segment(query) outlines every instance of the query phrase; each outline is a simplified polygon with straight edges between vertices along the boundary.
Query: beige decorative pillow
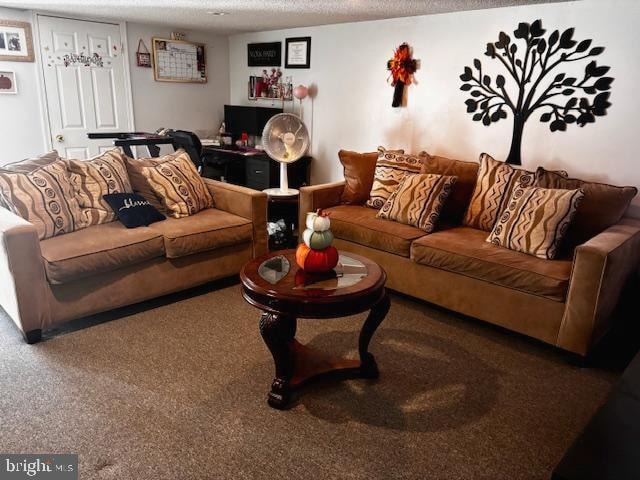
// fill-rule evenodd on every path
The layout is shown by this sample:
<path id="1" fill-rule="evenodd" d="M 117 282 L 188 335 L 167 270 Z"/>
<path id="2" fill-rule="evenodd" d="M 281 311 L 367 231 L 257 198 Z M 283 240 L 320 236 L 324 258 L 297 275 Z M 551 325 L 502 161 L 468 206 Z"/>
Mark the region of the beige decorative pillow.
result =
<path id="1" fill-rule="evenodd" d="M 379 148 L 378 158 L 376 164 L 374 179 L 369 198 L 366 203 L 368 207 L 380 209 L 385 203 L 404 177 L 409 173 L 420 173 L 422 166 L 422 159 L 417 156 L 396 153 Z"/>
<path id="2" fill-rule="evenodd" d="M 87 160 L 68 160 L 69 176 L 85 220 L 88 225 L 95 225 L 114 221 L 116 217 L 113 211 L 103 199 L 104 195 L 116 193 L 133 193 L 126 167 L 125 155 L 118 149 L 112 149 L 100 155 Z"/>
<path id="3" fill-rule="evenodd" d="M 507 207 L 490 234 L 486 241 L 514 250 L 530 254 L 543 259 L 552 259 L 556 257 L 561 243 L 584 195 L 581 189 L 573 190 L 547 189 L 536 187 L 526 187 L 516 186 Z"/>
<path id="4" fill-rule="evenodd" d="M 457 179 L 455 176 L 445 176 L 434 174 L 408 174 L 400 182 L 398 186 L 377 214 L 377 218 L 387 219 L 415 226 L 422 229 L 427 233 L 433 232 L 443 207 Z"/>
<path id="5" fill-rule="evenodd" d="M 487 231 L 491 231 L 504 209 L 515 187 L 519 184 L 526 186 L 532 185 L 534 180 L 534 173 L 525 170 L 517 169 L 503 162 L 494 159 L 486 153 L 482 153 L 479 160 L 480 164 L 476 184 L 468 207 L 463 220 L 463 224 L 470 227 Z"/>
<path id="6" fill-rule="evenodd" d="M 32 224 L 36 227 L 40 240 L 67 233 L 84 228 L 86 225 L 69 179 L 69 173 L 66 167 L 66 161 L 60 160 L 35 169 L 27 173 L 20 172 L 0 171 L 0 192 L 6 207 Z"/>
<path id="7" fill-rule="evenodd" d="M 1 170 L 5 170 L 13 172 L 28 173 L 36 169 L 50 164 L 60 160 L 59 153 L 55 150 L 50 151 L 50 152 L 34 157 L 3 165 L 0 168 Z"/>
<path id="8" fill-rule="evenodd" d="M 341 196 L 341 203 L 346 204 L 362 205 L 368 200 L 373 183 L 377 159 L 381 151 L 385 151 L 384 147 L 378 147 L 378 152 L 362 153 L 344 150 L 338 152 L 339 159 L 344 169 L 345 186 Z M 390 150 L 389 152 L 403 154 L 405 150 Z"/>
<path id="9" fill-rule="evenodd" d="M 139 169 L 146 179 L 150 188 L 161 202 L 168 214 L 175 218 L 179 218 L 192 215 L 204 209 L 214 207 L 214 201 L 209 191 L 196 169 L 189 156 L 184 150 L 180 149 L 172 154 L 157 158 L 144 159 Z"/>

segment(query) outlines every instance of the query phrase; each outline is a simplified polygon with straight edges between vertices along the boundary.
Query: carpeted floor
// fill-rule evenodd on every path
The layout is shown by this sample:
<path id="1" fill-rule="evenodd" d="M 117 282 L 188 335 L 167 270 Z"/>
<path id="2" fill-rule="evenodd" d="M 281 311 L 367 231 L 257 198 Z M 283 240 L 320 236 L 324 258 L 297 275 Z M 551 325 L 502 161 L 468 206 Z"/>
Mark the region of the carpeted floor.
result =
<path id="1" fill-rule="evenodd" d="M 214 290 L 204 289 L 195 296 L 177 296 L 174 303 L 157 302 L 120 313 L 121 318 L 65 332 L 34 346 L 26 345 L 0 309 L 0 451 L 19 453 L 40 452 L 79 453 L 81 479 L 451 479 L 548 479 L 554 465 L 606 396 L 619 374 L 596 368 L 582 369 L 571 365 L 562 353 L 525 338 L 394 295 L 391 311 L 370 345 L 382 372 L 380 380 L 333 382 L 309 387 L 290 411 L 275 411 L 266 405 L 266 395 L 272 376 L 272 360 L 258 333 L 258 312 L 242 300 L 237 284 Z M 364 315 L 332 321 L 300 320 L 298 338 L 318 348 L 337 353 L 353 352 Z"/>

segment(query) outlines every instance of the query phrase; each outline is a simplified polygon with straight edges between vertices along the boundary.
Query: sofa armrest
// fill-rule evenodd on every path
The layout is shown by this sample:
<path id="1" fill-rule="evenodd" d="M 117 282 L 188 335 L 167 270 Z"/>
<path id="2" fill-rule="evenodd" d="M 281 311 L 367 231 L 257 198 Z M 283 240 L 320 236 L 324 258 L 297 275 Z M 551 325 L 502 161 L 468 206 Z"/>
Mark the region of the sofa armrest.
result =
<path id="1" fill-rule="evenodd" d="M 299 217 L 299 230 L 301 236 L 306 220 L 306 214 L 309 212 L 314 212 L 319 208 L 327 208 L 339 205 L 342 193 L 345 185 L 345 181 L 336 182 L 317 185 L 301 187 L 300 192 Z"/>
<path id="2" fill-rule="evenodd" d="M 565 311 L 559 331 L 557 345 L 563 348 L 585 356 L 593 344 L 608 330 L 611 316 L 618 302 L 622 290 L 629 277 L 637 272 L 640 262 L 640 220 L 624 219 L 578 247 L 575 252 Z"/>
<path id="3" fill-rule="evenodd" d="M 50 324 L 47 291 L 47 284 L 37 231 L 33 225 L 4 208 L 0 208 L 0 304 L 24 334 L 31 332 L 40 331 Z"/>
<path id="4" fill-rule="evenodd" d="M 215 204 L 215 208 L 220 209 L 247 219 L 251 221 L 253 225 L 253 258 L 266 254 L 268 250 L 267 215 L 267 194 L 245 187 L 209 179 L 203 179 L 214 199 Z"/>

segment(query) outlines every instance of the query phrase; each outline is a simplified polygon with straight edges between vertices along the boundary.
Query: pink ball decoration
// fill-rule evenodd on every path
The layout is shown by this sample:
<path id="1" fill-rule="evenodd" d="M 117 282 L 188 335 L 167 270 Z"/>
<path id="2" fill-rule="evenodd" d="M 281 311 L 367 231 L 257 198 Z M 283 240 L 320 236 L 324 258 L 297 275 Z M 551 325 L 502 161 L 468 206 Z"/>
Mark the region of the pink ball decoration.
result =
<path id="1" fill-rule="evenodd" d="M 308 93 L 308 89 L 307 87 L 302 85 L 298 85 L 293 89 L 293 93 L 294 97 L 300 100 L 301 100 L 307 97 Z"/>

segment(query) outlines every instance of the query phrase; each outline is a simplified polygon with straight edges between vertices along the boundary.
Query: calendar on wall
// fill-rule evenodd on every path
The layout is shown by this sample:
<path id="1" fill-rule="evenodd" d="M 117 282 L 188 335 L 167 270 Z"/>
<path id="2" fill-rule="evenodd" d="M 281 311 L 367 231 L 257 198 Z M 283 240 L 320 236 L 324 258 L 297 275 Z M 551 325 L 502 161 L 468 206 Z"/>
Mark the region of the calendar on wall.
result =
<path id="1" fill-rule="evenodd" d="M 186 41 L 157 38 L 152 38 L 152 48 L 154 60 L 154 77 L 156 81 L 203 83 L 207 83 L 205 45 Z"/>

